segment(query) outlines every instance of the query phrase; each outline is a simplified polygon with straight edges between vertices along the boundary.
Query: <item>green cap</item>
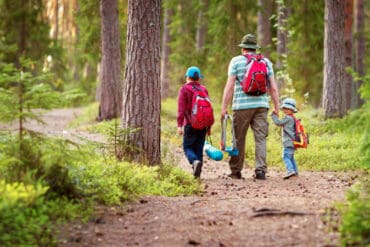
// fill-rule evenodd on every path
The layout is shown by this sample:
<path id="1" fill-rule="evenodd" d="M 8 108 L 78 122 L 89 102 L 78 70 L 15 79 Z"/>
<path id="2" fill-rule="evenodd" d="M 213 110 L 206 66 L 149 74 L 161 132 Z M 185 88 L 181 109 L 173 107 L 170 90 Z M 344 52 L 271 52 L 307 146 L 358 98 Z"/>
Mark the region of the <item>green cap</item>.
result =
<path id="1" fill-rule="evenodd" d="M 242 38 L 241 42 L 238 46 L 243 48 L 252 49 L 256 50 L 260 48 L 260 47 L 257 43 L 257 41 L 256 36 L 255 36 L 251 34 L 247 34 Z"/>

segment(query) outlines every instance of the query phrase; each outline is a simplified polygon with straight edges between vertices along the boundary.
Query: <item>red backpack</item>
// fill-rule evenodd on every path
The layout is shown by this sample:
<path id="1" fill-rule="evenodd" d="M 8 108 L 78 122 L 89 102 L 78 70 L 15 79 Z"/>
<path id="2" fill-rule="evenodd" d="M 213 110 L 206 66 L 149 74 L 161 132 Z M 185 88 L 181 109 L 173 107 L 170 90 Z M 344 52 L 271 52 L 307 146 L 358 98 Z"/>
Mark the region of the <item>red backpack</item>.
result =
<path id="1" fill-rule="evenodd" d="M 246 64 L 247 69 L 243 79 L 240 83 L 244 92 L 249 95 L 258 96 L 266 93 L 268 88 L 267 71 L 267 65 L 263 58 L 263 54 L 252 54 L 248 53 L 243 55 L 247 58 L 247 66 Z"/>
<path id="2" fill-rule="evenodd" d="M 194 85 L 186 85 L 186 88 L 191 91 L 192 91 L 193 95 L 192 99 L 191 112 L 187 119 L 193 128 L 198 129 L 203 129 L 208 128 L 212 126 L 214 122 L 214 117 L 212 105 L 210 100 L 206 92 L 205 91 L 205 87 L 203 86 L 198 87 Z"/>

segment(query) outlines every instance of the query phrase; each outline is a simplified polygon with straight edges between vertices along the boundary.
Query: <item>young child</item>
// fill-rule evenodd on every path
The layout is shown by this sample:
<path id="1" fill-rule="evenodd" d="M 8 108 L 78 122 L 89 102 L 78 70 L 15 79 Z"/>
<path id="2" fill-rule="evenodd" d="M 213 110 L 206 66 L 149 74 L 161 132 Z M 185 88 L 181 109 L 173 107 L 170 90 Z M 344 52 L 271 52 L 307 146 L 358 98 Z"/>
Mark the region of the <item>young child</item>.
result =
<path id="1" fill-rule="evenodd" d="M 283 102 L 281 108 L 285 115 L 283 119 L 279 120 L 278 116 L 276 114 L 274 110 L 271 115 L 271 116 L 274 123 L 278 126 L 282 126 L 283 138 L 283 159 L 286 166 L 287 174 L 282 178 L 287 179 L 293 176 L 298 175 L 298 170 L 297 165 L 294 158 L 294 152 L 295 150 L 293 141 L 295 134 L 295 121 L 292 115 L 297 112 L 295 99 L 290 98 L 286 98 Z"/>
<path id="2" fill-rule="evenodd" d="M 180 88 L 178 95 L 178 114 L 177 118 L 178 134 L 183 136 L 183 148 L 185 155 L 189 162 L 192 166 L 193 170 L 193 174 L 195 178 L 200 178 L 203 162 L 203 149 L 207 132 L 209 133 L 210 128 L 198 129 L 193 128 L 190 124 L 189 117 L 191 113 L 192 100 L 193 96 L 193 92 L 189 88 L 189 84 L 196 88 L 204 91 L 208 96 L 208 91 L 204 86 L 200 84 L 200 78 L 203 78 L 200 71 L 198 67 L 193 66 L 188 68 L 185 75 L 186 79 L 186 83 Z"/>

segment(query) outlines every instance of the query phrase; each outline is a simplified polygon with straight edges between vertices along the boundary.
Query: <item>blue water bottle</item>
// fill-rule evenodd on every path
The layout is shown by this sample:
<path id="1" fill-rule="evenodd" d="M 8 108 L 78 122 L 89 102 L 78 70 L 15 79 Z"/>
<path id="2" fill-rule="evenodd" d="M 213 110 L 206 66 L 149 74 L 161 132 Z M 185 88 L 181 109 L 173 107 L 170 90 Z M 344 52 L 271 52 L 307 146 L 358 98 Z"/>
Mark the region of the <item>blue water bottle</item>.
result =
<path id="1" fill-rule="evenodd" d="M 222 160 L 223 158 L 223 152 L 210 144 L 207 140 L 206 142 L 205 140 L 204 149 L 208 157 L 213 160 L 218 161 Z"/>

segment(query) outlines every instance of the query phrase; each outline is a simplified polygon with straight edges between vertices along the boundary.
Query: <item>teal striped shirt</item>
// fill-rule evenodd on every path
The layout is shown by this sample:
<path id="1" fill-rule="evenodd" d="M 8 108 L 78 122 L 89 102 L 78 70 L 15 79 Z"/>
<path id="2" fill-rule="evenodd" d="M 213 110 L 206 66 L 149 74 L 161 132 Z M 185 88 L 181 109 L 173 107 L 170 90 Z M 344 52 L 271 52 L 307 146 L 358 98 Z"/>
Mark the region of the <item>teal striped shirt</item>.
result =
<path id="1" fill-rule="evenodd" d="M 268 94 L 258 96 L 254 96 L 248 95 L 242 90 L 240 83 L 243 79 L 246 71 L 246 65 L 247 61 L 246 56 L 240 55 L 233 58 L 230 62 L 228 70 L 228 76 L 237 76 L 237 80 L 235 80 L 234 89 L 232 108 L 234 110 L 238 110 L 258 108 L 269 108 L 269 99 Z M 267 62 L 268 77 L 273 76 L 274 74 L 271 61 L 266 58 L 263 59 Z"/>

